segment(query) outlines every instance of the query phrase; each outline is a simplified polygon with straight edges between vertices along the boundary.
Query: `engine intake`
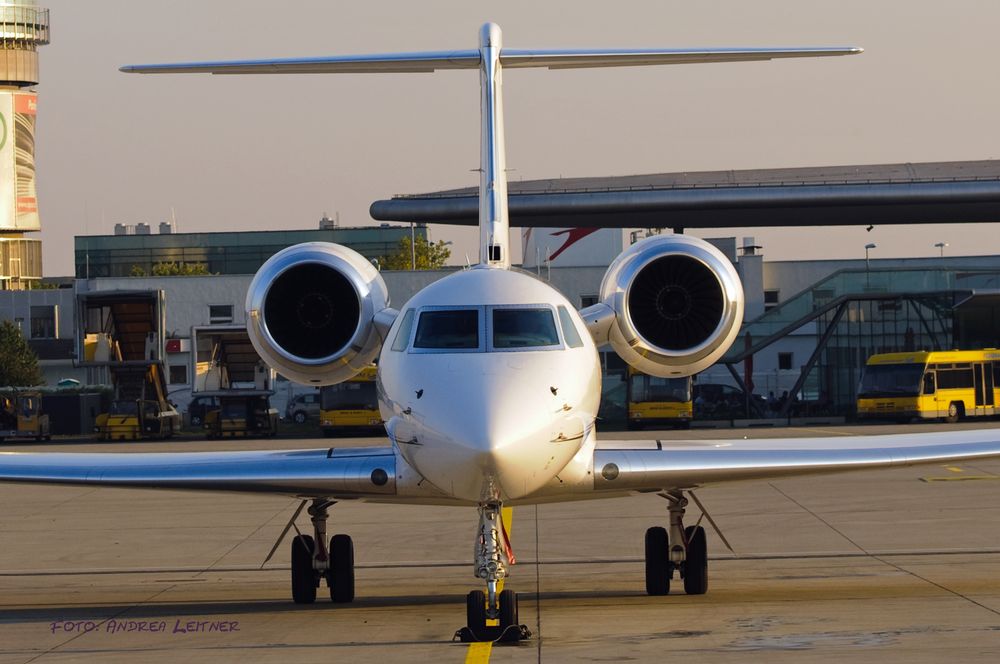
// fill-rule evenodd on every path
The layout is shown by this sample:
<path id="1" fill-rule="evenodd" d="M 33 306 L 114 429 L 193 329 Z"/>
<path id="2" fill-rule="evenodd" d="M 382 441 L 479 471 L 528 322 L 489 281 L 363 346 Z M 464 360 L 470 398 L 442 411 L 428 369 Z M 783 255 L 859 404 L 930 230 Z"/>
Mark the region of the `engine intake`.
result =
<path id="1" fill-rule="evenodd" d="M 601 285 L 601 301 L 614 312 L 614 320 L 608 332 L 608 340 L 621 358 L 635 368 L 647 374 L 664 377 L 690 375 L 703 370 L 715 363 L 728 349 L 738 333 L 743 315 L 744 301 L 741 283 L 732 263 L 714 246 L 700 239 L 681 235 L 651 236 L 631 246 L 614 261 L 606 273 Z"/>
<path id="2" fill-rule="evenodd" d="M 246 301 L 248 334 L 256 350 L 269 365 L 288 378 L 297 382 L 316 385 L 333 384 L 347 380 L 373 361 L 381 346 L 381 338 L 374 323 L 374 316 L 388 306 L 388 292 L 380 273 L 363 256 L 348 248 L 331 243 L 313 242 L 293 246 L 275 254 L 259 269 L 249 288 Z"/>

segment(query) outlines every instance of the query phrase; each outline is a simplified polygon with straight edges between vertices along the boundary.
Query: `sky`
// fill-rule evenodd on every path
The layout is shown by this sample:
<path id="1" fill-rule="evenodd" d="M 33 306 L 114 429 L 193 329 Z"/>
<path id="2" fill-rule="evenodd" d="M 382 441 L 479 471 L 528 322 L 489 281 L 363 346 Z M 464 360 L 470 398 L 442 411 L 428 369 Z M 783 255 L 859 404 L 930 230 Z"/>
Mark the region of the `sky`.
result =
<path id="1" fill-rule="evenodd" d="M 475 48 L 480 24 L 499 22 L 508 48 L 860 45 L 867 51 L 861 56 L 784 61 L 562 71 L 535 69 L 504 72 L 507 160 L 511 180 L 709 170 L 987 159 L 1000 157 L 1000 86 L 996 85 L 996 26 L 1000 24 L 1000 4 L 992 0 L 807 0 L 593 1 L 368 0 L 364 2 L 231 0 L 150 2 L 115 0 L 41 0 L 51 11 L 52 43 L 41 48 L 36 151 L 45 276 L 71 275 L 74 235 L 112 233 L 114 224 L 176 220 L 178 232 L 315 228 L 324 212 L 347 226 L 372 225 L 367 207 L 380 198 L 478 184 L 479 78 L 475 70 L 416 74 L 243 76 L 176 75 L 140 76 L 117 72 L 123 64 Z M 875 227 L 691 231 L 703 237 L 754 235 L 767 260 L 864 257 L 864 244 L 877 243 L 871 258 L 937 255 L 936 242 L 949 242 L 948 255 L 980 255 L 1000 253 L 1000 225 Z M 454 240 L 454 263 L 476 255 L 474 230 L 434 226 L 431 239 Z"/>

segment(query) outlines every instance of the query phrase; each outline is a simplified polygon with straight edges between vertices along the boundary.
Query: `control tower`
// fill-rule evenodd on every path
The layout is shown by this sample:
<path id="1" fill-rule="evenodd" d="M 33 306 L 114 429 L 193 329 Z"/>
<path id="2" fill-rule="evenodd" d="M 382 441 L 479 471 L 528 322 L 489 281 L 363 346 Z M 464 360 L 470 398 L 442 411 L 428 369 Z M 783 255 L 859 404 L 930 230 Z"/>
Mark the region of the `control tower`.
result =
<path id="1" fill-rule="evenodd" d="M 41 240 L 24 235 L 41 230 L 36 195 L 34 153 L 37 95 L 30 87 L 39 83 L 38 47 L 49 43 L 49 9 L 39 8 L 34 0 L 0 0 L 0 290 L 18 290 L 26 288 L 30 282 L 42 279 Z"/>

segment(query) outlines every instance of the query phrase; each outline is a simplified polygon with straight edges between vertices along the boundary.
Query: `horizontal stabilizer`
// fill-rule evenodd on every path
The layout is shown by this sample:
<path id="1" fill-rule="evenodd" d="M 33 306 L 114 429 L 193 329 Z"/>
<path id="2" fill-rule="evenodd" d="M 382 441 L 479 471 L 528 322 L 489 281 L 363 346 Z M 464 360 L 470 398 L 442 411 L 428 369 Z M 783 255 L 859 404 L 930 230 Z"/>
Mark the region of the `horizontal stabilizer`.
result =
<path id="1" fill-rule="evenodd" d="M 715 48 L 693 49 L 615 49 L 593 50 L 533 50 L 503 49 L 500 58 L 502 64 L 508 68 L 547 67 L 552 69 L 660 65 L 722 62 L 759 61 L 784 58 L 818 57 L 860 54 L 864 50 L 859 47 L 805 47 L 801 48 Z"/>
<path id="2" fill-rule="evenodd" d="M 447 69 L 477 69 L 480 63 L 480 53 L 476 50 L 383 54 L 230 61 L 213 61 L 165 64 L 127 65 L 120 68 L 123 73 L 200 73 L 223 74 L 297 74 L 320 73 L 423 73 Z"/>
<path id="3" fill-rule="evenodd" d="M 129 73 L 289 74 L 330 73 L 423 73 L 449 69 L 476 69 L 482 60 L 478 50 L 453 51 L 334 56 L 321 57 L 131 65 L 121 66 L 121 71 Z M 546 50 L 501 49 L 500 59 L 502 66 L 510 68 L 544 67 L 553 69 L 753 61 L 787 58 L 837 56 L 861 53 L 863 49 L 856 47 L 833 47 L 807 48 L 746 48 Z"/>

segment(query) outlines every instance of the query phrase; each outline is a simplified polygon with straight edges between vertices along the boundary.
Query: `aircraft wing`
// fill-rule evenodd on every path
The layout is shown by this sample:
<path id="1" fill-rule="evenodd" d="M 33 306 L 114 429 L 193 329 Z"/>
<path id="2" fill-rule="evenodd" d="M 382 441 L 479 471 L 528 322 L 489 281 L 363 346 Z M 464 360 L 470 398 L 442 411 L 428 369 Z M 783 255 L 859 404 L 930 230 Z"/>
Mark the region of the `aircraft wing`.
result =
<path id="1" fill-rule="evenodd" d="M 916 434 L 740 440 L 642 441 L 600 441 L 594 455 L 595 491 L 650 491 L 666 489 L 684 489 L 725 482 L 898 467 L 925 464 L 966 461 L 1000 456 L 1000 429 Z"/>
<path id="2" fill-rule="evenodd" d="M 138 453 L 0 453 L 0 482 L 12 482 L 212 491 L 260 492 L 307 497 L 356 498 L 393 496 L 396 492 L 396 457 L 391 447 L 257 451 Z"/>

